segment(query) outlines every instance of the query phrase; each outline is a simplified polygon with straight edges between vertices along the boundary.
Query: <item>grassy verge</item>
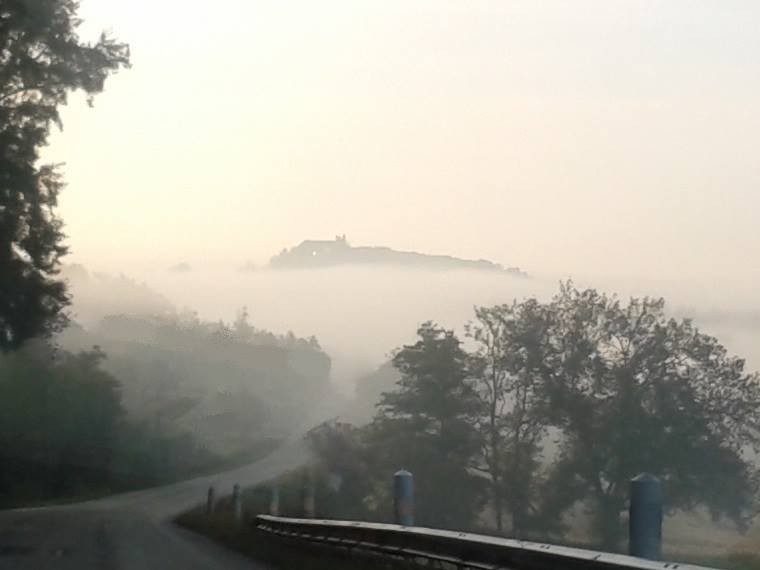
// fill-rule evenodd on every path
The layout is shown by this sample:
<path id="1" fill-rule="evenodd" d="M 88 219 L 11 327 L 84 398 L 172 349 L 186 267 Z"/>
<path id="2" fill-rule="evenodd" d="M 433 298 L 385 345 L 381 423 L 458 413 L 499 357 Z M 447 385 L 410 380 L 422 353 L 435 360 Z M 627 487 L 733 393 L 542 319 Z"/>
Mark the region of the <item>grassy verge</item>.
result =
<path id="1" fill-rule="evenodd" d="M 263 533 L 255 528 L 252 519 L 240 523 L 236 522 L 228 504 L 221 503 L 213 515 L 208 516 L 203 509 L 197 508 L 182 514 L 174 520 L 179 525 L 210 538 L 225 547 L 236 551 L 278 570 L 288 570 L 295 568 L 306 570 L 331 570 L 360 567 L 364 570 L 385 570 L 391 567 L 378 558 L 362 556 L 360 561 L 356 555 L 352 556 L 335 550 L 297 542 Z"/>
<path id="2" fill-rule="evenodd" d="M 176 523 L 256 560 L 278 569 L 331 570 L 360 568 L 368 570 L 377 570 L 389 568 L 385 561 L 370 555 L 365 556 L 355 553 L 351 556 L 339 550 L 308 544 L 271 535 L 257 530 L 254 524 L 256 514 L 268 513 L 273 485 L 279 489 L 279 511 L 282 516 L 303 517 L 303 491 L 307 473 L 306 469 L 296 469 L 266 483 L 243 490 L 242 499 L 246 519 L 239 524 L 234 519 L 230 497 L 223 497 L 217 503 L 214 514 L 207 515 L 204 508 L 198 507 L 185 512 L 175 519 Z M 317 517 L 336 518 L 344 513 L 335 511 L 341 503 L 334 497 L 326 498 L 324 485 L 317 481 L 316 490 Z"/>
<path id="3" fill-rule="evenodd" d="M 753 552 L 732 552 L 727 554 L 718 556 L 709 556 L 691 557 L 688 555 L 678 555 L 677 558 L 679 562 L 711 567 L 726 570 L 760 570 L 760 554 Z"/>
<path id="4" fill-rule="evenodd" d="M 241 524 L 234 521 L 228 496 L 221 500 L 214 515 L 207 516 L 204 509 L 194 509 L 181 515 L 176 522 L 189 529 L 204 535 L 227 547 L 269 564 L 276 568 L 301 568 L 315 570 L 358 567 L 370 569 L 388 567 L 384 562 L 374 557 L 359 560 L 346 558 L 347 554 L 326 547 L 304 544 L 262 533 L 255 529 L 252 520 L 255 515 L 268 512 L 272 489 L 276 485 L 279 490 L 279 511 L 282 516 L 303 517 L 303 491 L 306 479 L 306 470 L 299 469 L 282 475 L 274 480 L 243 491 L 243 508 L 249 519 Z M 696 556 L 682 551 L 665 553 L 665 559 L 726 570 L 760 570 L 760 552 L 739 551 L 709 556 Z M 317 518 L 366 519 L 361 513 L 348 513 L 347 499 L 331 492 L 317 479 L 316 484 Z M 568 543 L 564 545 L 582 548 L 596 548 L 587 544 Z M 473 531 L 492 534 L 487 528 Z M 400 562 L 396 562 L 394 567 L 409 567 Z"/>
<path id="5" fill-rule="evenodd" d="M 278 569 L 300 568 L 306 570 L 333 570 L 344 567 L 349 568 L 359 567 L 369 570 L 377 570 L 395 567 L 411 567 L 408 563 L 398 562 L 394 566 L 383 560 L 373 557 L 363 557 L 360 561 L 338 551 L 309 545 L 304 545 L 269 535 L 256 530 L 251 519 L 242 523 L 236 523 L 228 504 L 222 503 L 215 514 L 208 517 L 203 509 L 196 509 L 186 512 L 176 519 L 177 524 L 201 534 L 227 547 Z M 691 558 L 687 555 L 680 555 L 676 558 L 681 562 L 729 570 L 760 570 L 760 554 L 751 552 L 738 552 L 720 556 Z"/>

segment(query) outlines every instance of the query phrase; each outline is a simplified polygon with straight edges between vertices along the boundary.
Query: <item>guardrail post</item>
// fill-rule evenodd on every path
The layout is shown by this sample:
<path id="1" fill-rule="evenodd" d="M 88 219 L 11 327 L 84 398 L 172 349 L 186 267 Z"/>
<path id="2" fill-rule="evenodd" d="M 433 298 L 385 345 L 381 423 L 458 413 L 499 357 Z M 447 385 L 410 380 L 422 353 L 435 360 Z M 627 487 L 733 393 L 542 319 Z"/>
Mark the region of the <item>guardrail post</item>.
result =
<path id="1" fill-rule="evenodd" d="M 660 482 L 658 478 L 648 473 L 642 473 L 630 481 L 629 536 L 629 553 L 634 556 L 654 560 L 660 560 L 662 553 L 661 545 L 662 541 L 663 497 Z"/>
<path id="2" fill-rule="evenodd" d="M 275 485 L 271 489 L 271 493 L 269 509 L 269 514 L 273 516 L 279 516 L 279 502 L 280 504 L 279 495 L 279 487 Z"/>
<path id="3" fill-rule="evenodd" d="M 211 516 L 214 512 L 215 506 L 215 491 L 213 486 L 209 486 L 207 494 L 206 509 L 206 514 Z"/>
<path id="4" fill-rule="evenodd" d="M 413 474 L 405 470 L 399 470 L 394 475 L 394 511 L 396 524 L 407 526 L 414 526 L 414 493 Z"/>
<path id="5" fill-rule="evenodd" d="M 236 522 L 240 522 L 242 519 L 242 499 L 239 484 L 234 484 L 233 489 L 232 497 L 234 518 Z"/>
<path id="6" fill-rule="evenodd" d="M 303 510 L 305 518 L 315 518 L 315 499 L 314 478 L 312 468 L 307 468 L 305 479 L 303 499 Z"/>

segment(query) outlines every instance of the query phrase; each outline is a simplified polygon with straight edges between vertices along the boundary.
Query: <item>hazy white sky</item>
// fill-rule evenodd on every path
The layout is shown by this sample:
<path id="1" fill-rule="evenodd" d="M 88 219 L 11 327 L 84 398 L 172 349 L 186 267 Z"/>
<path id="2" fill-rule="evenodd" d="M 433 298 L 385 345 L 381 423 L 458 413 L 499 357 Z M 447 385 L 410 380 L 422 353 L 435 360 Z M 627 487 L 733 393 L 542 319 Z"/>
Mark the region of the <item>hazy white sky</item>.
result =
<path id="1" fill-rule="evenodd" d="M 86 36 L 106 28 L 133 47 L 133 68 L 111 79 L 91 110 L 78 98 L 64 112 L 65 131 L 55 136 L 46 158 L 65 163 L 68 184 L 60 200 L 74 260 L 105 270 L 162 268 L 183 260 L 197 266 L 266 261 L 270 255 L 305 238 L 329 238 L 344 232 L 353 243 L 486 258 L 542 275 L 610 275 L 678 280 L 697 277 L 704 285 L 719 274 L 751 291 L 760 277 L 760 3 L 755 1 L 475 1 L 191 0 L 83 0 Z"/>

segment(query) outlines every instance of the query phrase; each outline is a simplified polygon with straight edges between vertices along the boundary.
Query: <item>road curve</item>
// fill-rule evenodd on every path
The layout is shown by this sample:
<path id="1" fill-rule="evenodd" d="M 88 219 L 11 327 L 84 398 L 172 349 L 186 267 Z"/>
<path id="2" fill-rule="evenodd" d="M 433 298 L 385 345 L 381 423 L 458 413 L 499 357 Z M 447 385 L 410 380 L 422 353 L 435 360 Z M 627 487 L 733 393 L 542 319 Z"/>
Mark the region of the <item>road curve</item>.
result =
<path id="1" fill-rule="evenodd" d="M 171 517 L 204 500 L 209 485 L 214 485 L 220 495 L 229 494 L 235 482 L 248 487 L 302 464 L 308 453 L 300 438 L 293 438 L 275 452 L 258 462 L 213 476 L 201 477 L 171 485 L 70 505 L 0 511 L 0 570 L 10 569 L 33 570 L 61 569 L 134 570 L 142 569 L 183 570 L 228 570 L 264 568 L 250 560 L 226 550 L 199 536 L 171 524 Z"/>

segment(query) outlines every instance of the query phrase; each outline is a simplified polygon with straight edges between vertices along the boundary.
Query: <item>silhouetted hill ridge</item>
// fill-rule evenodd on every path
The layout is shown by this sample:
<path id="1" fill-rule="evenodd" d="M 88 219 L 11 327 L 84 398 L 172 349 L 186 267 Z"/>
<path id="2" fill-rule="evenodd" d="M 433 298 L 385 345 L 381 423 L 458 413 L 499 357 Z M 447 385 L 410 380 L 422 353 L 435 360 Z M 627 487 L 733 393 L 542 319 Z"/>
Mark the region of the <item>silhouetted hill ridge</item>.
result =
<path id="1" fill-rule="evenodd" d="M 333 240 L 306 240 L 297 246 L 290 249 L 285 249 L 270 260 L 270 267 L 277 269 L 300 269 L 332 267 L 343 265 L 389 265 L 432 270 L 466 270 L 489 271 L 523 277 L 528 275 L 516 267 L 506 268 L 499 264 L 484 259 L 472 260 L 459 258 L 447 255 L 435 255 L 409 251 L 401 251 L 382 246 L 364 246 L 354 247 L 347 241 L 345 236 L 338 236 Z"/>

